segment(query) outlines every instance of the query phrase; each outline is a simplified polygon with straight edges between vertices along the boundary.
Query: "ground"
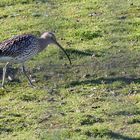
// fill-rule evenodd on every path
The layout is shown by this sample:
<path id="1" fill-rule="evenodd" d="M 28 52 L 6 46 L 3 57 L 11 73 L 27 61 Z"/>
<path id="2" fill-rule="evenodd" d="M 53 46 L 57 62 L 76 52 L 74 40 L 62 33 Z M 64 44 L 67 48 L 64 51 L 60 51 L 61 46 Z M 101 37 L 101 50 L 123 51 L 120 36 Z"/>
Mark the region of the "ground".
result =
<path id="1" fill-rule="evenodd" d="M 140 0 L 62 0 L 0 0 L 0 21 L 1 25 L 0 32 L 1 32 L 0 41 L 7 39 L 15 35 L 25 33 L 31 33 L 39 37 L 45 31 L 54 31 L 59 41 L 66 50 L 72 60 L 73 65 L 70 65 L 67 59 L 61 50 L 54 46 L 50 46 L 43 52 L 36 56 L 31 60 L 26 63 L 26 68 L 31 75 L 35 82 L 36 89 L 30 88 L 25 77 L 22 75 L 19 65 L 13 65 L 9 68 L 15 73 L 15 80 L 6 82 L 6 89 L 0 89 L 0 139 L 3 140 L 66 140 L 117 140 L 140 140 L 140 39 Z M 0 65 L 2 69 L 3 64 Z"/>

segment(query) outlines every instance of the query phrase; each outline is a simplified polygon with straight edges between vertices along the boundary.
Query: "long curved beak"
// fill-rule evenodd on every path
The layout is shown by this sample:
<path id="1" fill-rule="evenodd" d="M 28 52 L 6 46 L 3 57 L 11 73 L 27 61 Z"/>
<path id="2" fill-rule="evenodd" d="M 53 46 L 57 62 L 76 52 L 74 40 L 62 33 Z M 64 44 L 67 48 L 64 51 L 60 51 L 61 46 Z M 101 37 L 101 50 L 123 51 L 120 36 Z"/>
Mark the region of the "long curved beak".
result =
<path id="1" fill-rule="evenodd" d="M 72 64 L 71 60 L 69 56 L 62 46 L 56 41 L 55 40 L 55 44 L 64 52 L 68 59 L 70 63 L 70 66 Z"/>

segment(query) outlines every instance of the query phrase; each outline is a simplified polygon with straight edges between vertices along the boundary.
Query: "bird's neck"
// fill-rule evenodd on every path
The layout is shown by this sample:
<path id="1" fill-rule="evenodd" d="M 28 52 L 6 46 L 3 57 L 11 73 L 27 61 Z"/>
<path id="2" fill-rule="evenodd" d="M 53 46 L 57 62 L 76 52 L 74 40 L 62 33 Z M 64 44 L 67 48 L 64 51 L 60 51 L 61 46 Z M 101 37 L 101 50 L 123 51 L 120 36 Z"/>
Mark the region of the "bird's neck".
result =
<path id="1" fill-rule="evenodd" d="M 40 47 L 39 52 L 40 52 L 46 48 L 50 43 L 49 41 L 43 38 L 39 38 L 38 42 L 39 40 L 39 45 Z"/>

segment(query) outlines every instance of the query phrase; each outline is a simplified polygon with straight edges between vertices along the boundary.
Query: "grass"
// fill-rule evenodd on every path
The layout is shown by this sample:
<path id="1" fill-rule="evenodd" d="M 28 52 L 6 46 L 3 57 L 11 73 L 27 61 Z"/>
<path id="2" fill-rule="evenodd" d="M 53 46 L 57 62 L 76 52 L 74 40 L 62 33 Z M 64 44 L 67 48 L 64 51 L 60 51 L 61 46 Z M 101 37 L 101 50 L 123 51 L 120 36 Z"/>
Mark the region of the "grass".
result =
<path id="1" fill-rule="evenodd" d="M 140 140 L 140 66 L 139 62 L 140 58 L 139 52 L 140 40 L 139 42 L 140 32 L 140 7 L 139 0 L 109 0 L 105 1 L 99 0 L 60 0 L 62 1 L 52 0 L 0 0 L 0 22 L 1 24 L 0 33 L 1 31 L 0 42 L 15 35 L 25 33 L 31 33 L 38 36 L 45 31 L 54 31 L 59 41 L 70 55 L 73 65 L 69 67 L 68 61 L 61 51 L 53 46 L 48 47 L 45 51 L 35 57 L 26 63 L 28 71 L 35 80 L 35 85 L 39 88 L 33 89 L 28 86 L 26 78 L 22 75 L 17 65 L 13 65 L 13 70 L 17 73 L 14 82 L 7 81 L 5 90 L 0 89 L 0 139 L 5 140 L 9 139 L 14 140 L 26 140 L 30 139 L 39 140 L 62 140 L 66 139 L 75 140 L 100 140 L 112 140 L 116 139 L 125 140 Z"/>

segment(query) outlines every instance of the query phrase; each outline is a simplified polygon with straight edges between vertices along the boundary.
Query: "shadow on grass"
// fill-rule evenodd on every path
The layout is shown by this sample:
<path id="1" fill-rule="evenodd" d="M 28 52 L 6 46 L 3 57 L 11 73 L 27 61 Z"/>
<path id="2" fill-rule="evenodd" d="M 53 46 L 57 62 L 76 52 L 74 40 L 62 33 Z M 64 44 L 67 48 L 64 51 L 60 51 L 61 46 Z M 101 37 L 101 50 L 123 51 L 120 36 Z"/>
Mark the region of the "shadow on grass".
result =
<path id="1" fill-rule="evenodd" d="M 70 86 L 75 86 L 85 84 L 102 84 L 103 83 L 108 84 L 112 84 L 114 82 L 123 82 L 127 84 L 136 83 L 140 84 L 140 78 L 134 78 L 120 77 L 116 77 L 114 78 L 105 78 L 93 79 L 81 81 L 74 81 L 70 83 Z"/>
<path id="2" fill-rule="evenodd" d="M 47 0 L 35 0 L 36 2 L 40 2 L 45 3 L 49 1 Z"/>
<path id="3" fill-rule="evenodd" d="M 16 68 L 8 67 L 7 69 L 6 76 L 12 76 L 14 78 L 18 71 L 18 68 Z M 0 79 L 2 79 L 3 72 L 3 68 L 1 66 L 0 71 Z"/>
<path id="4" fill-rule="evenodd" d="M 112 114 L 110 115 L 114 115 L 121 116 L 119 115 L 128 116 L 140 115 L 140 111 L 135 109 L 135 110 L 132 111 L 134 112 L 128 111 L 119 111 Z"/>
<path id="5" fill-rule="evenodd" d="M 72 55 L 79 56 L 92 56 L 94 52 L 89 50 L 82 51 L 74 49 L 66 49 L 67 53 Z"/>
<path id="6" fill-rule="evenodd" d="M 94 137 L 95 138 L 99 137 L 102 138 L 106 136 L 110 138 L 110 139 L 117 140 L 140 140 L 139 138 L 135 138 L 128 136 L 126 136 L 116 132 L 111 131 L 113 130 L 107 130 L 109 129 L 101 130 L 95 129 L 91 131 L 90 130 L 85 132 L 85 135 L 89 137 Z"/>
<path id="7" fill-rule="evenodd" d="M 13 130 L 9 128 L 0 128 L 0 134 L 7 132 L 8 133 L 12 132 Z"/>
<path id="8" fill-rule="evenodd" d="M 140 140 L 140 138 L 134 138 L 122 135 L 118 133 L 114 132 L 111 131 L 111 133 L 110 131 L 108 135 L 112 138 L 114 139 L 125 140 Z"/>

